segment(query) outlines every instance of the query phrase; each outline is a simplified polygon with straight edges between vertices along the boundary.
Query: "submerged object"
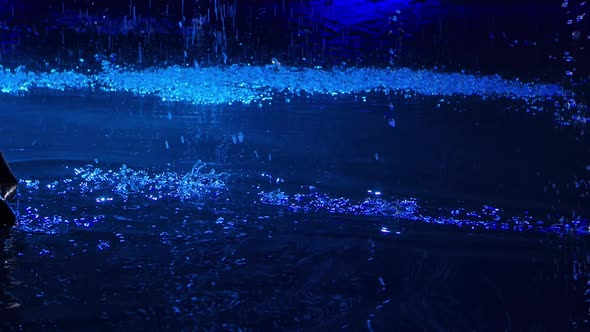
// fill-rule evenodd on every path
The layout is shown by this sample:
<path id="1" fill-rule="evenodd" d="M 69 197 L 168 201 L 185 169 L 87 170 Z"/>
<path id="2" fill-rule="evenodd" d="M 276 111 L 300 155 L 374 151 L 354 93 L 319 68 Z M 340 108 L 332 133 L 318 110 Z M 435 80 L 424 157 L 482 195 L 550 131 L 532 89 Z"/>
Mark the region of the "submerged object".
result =
<path id="1" fill-rule="evenodd" d="M 16 195 L 16 193 L 18 182 L 11 170 L 2 153 L 0 151 L 0 227 L 8 227 L 13 226 L 16 222 L 16 217 L 14 212 L 8 204 L 8 200 L 13 200 Z"/>

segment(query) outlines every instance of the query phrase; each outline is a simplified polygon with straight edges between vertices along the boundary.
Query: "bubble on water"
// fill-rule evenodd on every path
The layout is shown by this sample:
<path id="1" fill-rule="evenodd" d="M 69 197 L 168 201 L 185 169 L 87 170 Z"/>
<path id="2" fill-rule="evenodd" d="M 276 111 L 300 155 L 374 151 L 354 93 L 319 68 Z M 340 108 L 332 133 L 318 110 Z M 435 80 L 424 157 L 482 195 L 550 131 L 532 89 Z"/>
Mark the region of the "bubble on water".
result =
<path id="1" fill-rule="evenodd" d="M 576 31 L 573 31 L 571 35 L 573 40 L 580 40 L 582 35 L 580 31 L 574 30 Z"/>

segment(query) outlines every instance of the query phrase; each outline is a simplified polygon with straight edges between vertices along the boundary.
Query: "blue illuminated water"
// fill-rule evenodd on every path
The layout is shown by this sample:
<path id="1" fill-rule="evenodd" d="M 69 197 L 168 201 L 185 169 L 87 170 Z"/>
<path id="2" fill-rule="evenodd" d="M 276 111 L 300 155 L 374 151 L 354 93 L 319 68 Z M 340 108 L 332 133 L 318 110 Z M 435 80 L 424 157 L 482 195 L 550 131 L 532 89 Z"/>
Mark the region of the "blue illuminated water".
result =
<path id="1" fill-rule="evenodd" d="M 0 278 L 0 326 L 7 331 L 175 330 L 280 331 L 341 329 L 351 331 L 419 330 L 571 330 L 587 328 L 586 284 L 588 280 L 587 219 L 587 137 L 579 134 L 579 128 L 556 126 L 553 112 L 526 112 L 514 100 L 390 95 L 367 93 L 345 97 L 307 96 L 264 103 L 207 106 L 163 102 L 158 98 L 113 94 L 69 92 L 59 94 L 36 90 L 24 97 L 1 96 L 2 150 L 19 180 L 18 225 L 4 234 Z M 389 101 L 394 105 L 396 127 L 389 125 Z"/>

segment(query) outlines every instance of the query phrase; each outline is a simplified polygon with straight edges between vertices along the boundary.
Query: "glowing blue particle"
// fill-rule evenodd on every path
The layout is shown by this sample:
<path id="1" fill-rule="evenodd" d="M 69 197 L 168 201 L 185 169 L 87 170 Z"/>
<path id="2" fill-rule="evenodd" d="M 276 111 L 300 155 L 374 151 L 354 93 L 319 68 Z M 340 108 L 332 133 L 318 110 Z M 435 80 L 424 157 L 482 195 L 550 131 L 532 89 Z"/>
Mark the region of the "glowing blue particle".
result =
<path id="1" fill-rule="evenodd" d="M 394 128 L 396 125 L 395 119 L 392 117 L 393 118 L 389 118 L 388 122 L 390 126 L 390 127 Z"/>
<path id="2" fill-rule="evenodd" d="M 97 249 L 102 251 L 103 250 L 110 248 L 110 245 L 108 241 L 99 240 L 99 244 L 97 245 Z"/>

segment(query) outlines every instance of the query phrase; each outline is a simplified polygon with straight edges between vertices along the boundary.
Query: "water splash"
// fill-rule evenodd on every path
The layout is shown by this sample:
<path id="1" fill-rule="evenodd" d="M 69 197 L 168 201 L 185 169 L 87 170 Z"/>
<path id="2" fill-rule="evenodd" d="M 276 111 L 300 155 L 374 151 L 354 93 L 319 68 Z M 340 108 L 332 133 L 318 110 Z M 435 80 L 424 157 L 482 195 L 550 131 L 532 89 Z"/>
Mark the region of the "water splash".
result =
<path id="1" fill-rule="evenodd" d="M 456 95 L 490 97 L 504 97 L 512 99 L 530 101 L 551 99 L 565 95 L 567 91 L 557 84 L 524 83 L 518 80 L 507 80 L 497 75 L 491 76 L 479 76 L 462 73 L 442 73 L 430 70 L 359 68 L 324 70 L 320 68 L 287 68 L 263 67 L 244 65 L 234 65 L 228 68 L 211 67 L 207 68 L 183 68 L 176 66 L 160 69 L 153 69 L 138 71 L 115 66 L 105 61 L 101 72 L 91 75 L 70 71 L 52 71 L 45 73 L 31 72 L 22 67 L 13 70 L 7 69 L 0 70 L 1 92 L 16 95 L 27 94 L 31 89 L 38 88 L 60 91 L 71 89 L 86 91 L 102 90 L 108 92 L 130 92 L 139 96 L 156 96 L 165 101 L 180 101 L 195 104 L 229 104 L 237 102 L 247 104 L 273 100 L 278 96 L 276 92 L 285 92 L 288 96 L 315 95 L 330 95 L 335 96 L 374 91 L 387 91 L 446 96 Z"/>

